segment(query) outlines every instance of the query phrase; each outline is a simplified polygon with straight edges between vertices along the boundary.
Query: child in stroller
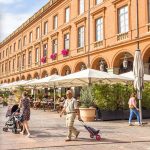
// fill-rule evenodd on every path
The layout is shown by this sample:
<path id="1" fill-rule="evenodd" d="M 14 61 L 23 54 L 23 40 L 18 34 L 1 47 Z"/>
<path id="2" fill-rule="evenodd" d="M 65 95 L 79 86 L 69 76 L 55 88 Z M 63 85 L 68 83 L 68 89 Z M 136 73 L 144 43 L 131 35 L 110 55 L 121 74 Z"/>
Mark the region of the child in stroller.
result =
<path id="1" fill-rule="evenodd" d="M 9 106 L 6 114 L 6 117 L 9 117 L 8 121 L 5 123 L 5 127 L 3 127 L 3 131 L 7 132 L 9 128 L 11 131 L 12 129 L 12 132 L 16 134 L 22 131 L 22 123 L 21 125 L 22 118 L 20 114 L 20 111 L 18 105 L 16 104 L 17 105 L 13 105 L 12 108 Z"/>

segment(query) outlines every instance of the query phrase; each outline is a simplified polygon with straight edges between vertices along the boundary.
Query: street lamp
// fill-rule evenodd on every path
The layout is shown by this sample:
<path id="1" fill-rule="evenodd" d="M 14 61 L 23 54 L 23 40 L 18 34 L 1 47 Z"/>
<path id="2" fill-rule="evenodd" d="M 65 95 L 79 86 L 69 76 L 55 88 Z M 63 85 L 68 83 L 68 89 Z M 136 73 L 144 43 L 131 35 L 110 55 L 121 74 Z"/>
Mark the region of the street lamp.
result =
<path id="1" fill-rule="evenodd" d="M 123 68 L 126 69 L 128 68 L 128 63 L 127 54 L 125 52 L 123 63 Z"/>
<path id="2" fill-rule="evenodd" d="M 66 74 L 65 72 L 66 75 L 70 74 L 70 73 L 69 69 L 66 69 Z"/>
<path id="3" fill-rule="evenodd" d="M 100 71 L 105 71 L 105 63 L 103 59 L 102 58 L 99 62 Z"/>
<path id="4" fill-rule="evenodd" d="M 81 72 L 83 70 L 85 70 L 85 65 L 83 63 L 81 66 L 81 70 L 80 68 Z"/>

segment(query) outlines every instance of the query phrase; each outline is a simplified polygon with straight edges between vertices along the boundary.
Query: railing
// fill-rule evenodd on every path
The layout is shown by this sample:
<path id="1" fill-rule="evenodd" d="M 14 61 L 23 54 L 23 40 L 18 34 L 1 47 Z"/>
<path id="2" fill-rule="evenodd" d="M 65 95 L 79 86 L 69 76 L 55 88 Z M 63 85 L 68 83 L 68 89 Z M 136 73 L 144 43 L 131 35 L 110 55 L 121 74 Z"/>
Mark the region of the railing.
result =
<path id="1" fill-rule="evenodd" d="M 117 41 L 119 41 L 124 40 L 128 38 L 128 32 L 124 32 L 126 33 L 121 33 L 117 35 Z"/>
<path id="2" fill-rule="evenodd" d="M 77 49 L 78 54 L 79 53 L 84 51 L 84 47 L 80 47 L 78 48 Z"/>
<path id="3" fill-rule="evenodd" d="M 96 41 L 94 44 L 94 48 L 97 48 L 103 46 L 103 41 Z"/>
<path id="4" fill-rule="evenodd" d="M 147 23 L 148 31 L 149 33 L 150 31 L 150 22 L 148 25 Z"/>

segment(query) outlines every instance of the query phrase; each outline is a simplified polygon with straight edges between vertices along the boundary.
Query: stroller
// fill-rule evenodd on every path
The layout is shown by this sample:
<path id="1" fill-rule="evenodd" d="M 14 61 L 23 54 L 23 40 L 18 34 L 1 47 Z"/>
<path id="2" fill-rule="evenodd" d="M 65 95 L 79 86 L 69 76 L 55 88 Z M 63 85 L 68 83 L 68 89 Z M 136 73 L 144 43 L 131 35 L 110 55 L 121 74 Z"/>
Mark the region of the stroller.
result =
<path id="1" fill-rule="evenodd" d="M 3 127 L 3 131 L 7 132 L 9 128 L 11 131 L 12 129 L 12 132 L 16 134 L 22 131 L 23 128 L 21 123 L 22 119 L 21 114 L 20 116 L 20 111 L 18 107 L 18 105 L 13 105 L 13 106 L 11 109 L 9 106 L 6 114 L 6 117 L 9 117 L 8 121 L 5 123 L 5 127 Z"/>
<path id="2" fill-rule="evenodd" d="M 101 136 L 99 134 L 100 130 L 97 130 L 91 127 L 86 125 L 82 119 L 78 120 L 81 121 L 86 130 L 90 133 L 90 138 L 94 138 L 95 135 L 96 140 L 99 141 L 101 140 Z"/>

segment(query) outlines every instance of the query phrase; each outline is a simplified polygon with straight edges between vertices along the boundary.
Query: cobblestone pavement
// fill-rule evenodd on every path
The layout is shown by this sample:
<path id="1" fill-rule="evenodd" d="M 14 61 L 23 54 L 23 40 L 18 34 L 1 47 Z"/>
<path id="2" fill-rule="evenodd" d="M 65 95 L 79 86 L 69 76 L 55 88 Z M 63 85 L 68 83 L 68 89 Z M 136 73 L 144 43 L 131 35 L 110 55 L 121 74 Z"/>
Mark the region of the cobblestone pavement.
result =
<path id="1" fill-rule="evenodd" d="M 145 120 L 149 123 L 146 125 L 141 127 L 137 126 L 133 126 L 129 127 L 127 121 L 109 121 L 101 122 L 103 121 L 91 122 L 87 123 L 88 125 L 101 130 L 102 141 L 97 141 L 94 139 L 90 139 L 89 134 L 78 120 L 76 120 L 75 125 L 81 132 L 79 136 L 78 140 L 69 142 L 64 141 L 66 136 L 65 119 L 65 115 L 63 118 L 59 118 L 59 114 L 55 112 L 46 111 L 40 110 L 31 110 L 32 114 L 31 115 L 30 126 L 32 137 L 28 139 L 25 135 L 15 134 L 11 132 L 3 132 L 2 129 L 6 120 L 5 115 L 7 107 L 3 108 L 1 105 L 0 108 L 0 150 L 84 150 L 82 149 L 91 150 L 91 149 L 98 150 L 131 150 L 129 149 L 136 150 L 150 150 L 150 120 Z"/>

